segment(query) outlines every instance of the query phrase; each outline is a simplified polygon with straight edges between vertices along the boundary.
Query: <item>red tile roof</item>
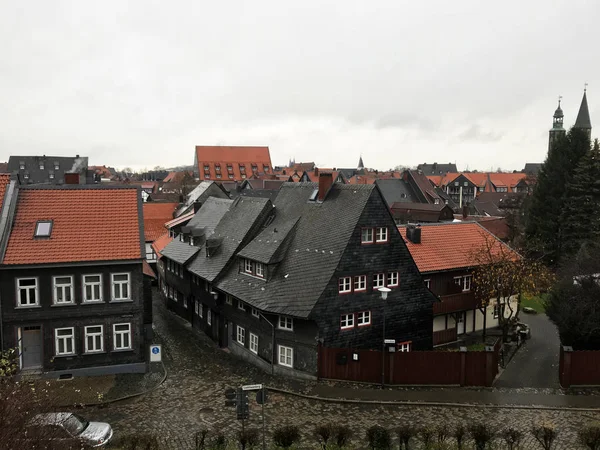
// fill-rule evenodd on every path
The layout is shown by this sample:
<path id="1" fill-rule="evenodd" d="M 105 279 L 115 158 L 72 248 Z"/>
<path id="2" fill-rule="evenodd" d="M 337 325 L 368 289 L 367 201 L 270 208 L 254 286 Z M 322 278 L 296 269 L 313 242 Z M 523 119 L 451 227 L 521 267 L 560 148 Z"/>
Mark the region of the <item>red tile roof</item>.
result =
<path id="1" fill-rule="evenodd" d="M 187 221 L 191 220 L 192 216 L 193 218 L 196 212 L 192 211 L 188 213 L 180 216 L 170 221 L 165 223 L 165 227 L 168 228 L 172 228 L 172 227 Z"/>
<path id="2" fill-rule="evenodd" d="M 178 203 L 165 203 L 147 202 L 143 204 L 144 226 L 145 242 L 152 242 L 155 240 L 165 232 L 165 223 L 173 219 L 173 214 L 178 206 Z"/>
<path id="3" fill-rule="evenodd" d="M 252 166 L 256 165 L 256 172 L 261 173 L 273 173 L 269 149 L 267 146 L 257 146 L 253 147 L 237 146 L 196 146 L 196 159 L 198 166 L 198 172 L 201 180 L 227 181 L 229 180 L 242 181 L 250 177 L 253 173 Z M 245 170 L 241 172 L 240 165 L 242 165 Z M 221 171 L 216 171 L 218 166 Z M 268 170 L 265 170 L 265 166 L 268 166 Z M 204 170 L 206 166 L 209 170 Z"/>
<path id="4" fill-rule="evenodd" d="M 10 174 L 7 174 L 4 173 L 0 174 L 0 211 L 1 211 L 4 200 L 4 198 L 8 184 L 10 183 Z"/>
<path id="5" fill-rule="evenodd" d="M 421 273 L 441 271 L 472 267 L 478 264 L 474 259 L 477 252 L 485 250 L 488 241 L 492 243 L 492 251 L 498 254 L 503 246 L 503 250 L 518 255 L 478 223 L 472 222 L 424 225 L 421 226 L 421 244 L 414 244 L 406 238 L 406 225 L 398 228 L 418 268 Z"/>
<path id="6" fill-rule="evenodd" d="M 162 256 L 161 253 L 162 249 L 164 249 L 173 239 L 174 238 L 170 237 L 168 233 L 165 233 L 158 238 L 153 242 L 152 247 L 159 258 Z"/>
<path id="7" fill-rule="evenodd" d="M 155 279 L 157 278 L 152 268 L 146 260 L 144 260 L 143 263 L 143 274 L 152 278 Z"/>
<path id="8" fill-rule="evenodd" d="M 136 188 L 120 188 L 114 189 L 70 186 L 66 188 L 55 187 L 21 188 L 18 192 L 16 211 L 8 242 L 3 264 L 36 264 L 93 261 L 138 260 L 143 259 L 138 210 L 138 202 L 142 202 Z M 49 220 L 53 222 L 50 238 L 34 238 L 36 223 L 40 220 Z"/>

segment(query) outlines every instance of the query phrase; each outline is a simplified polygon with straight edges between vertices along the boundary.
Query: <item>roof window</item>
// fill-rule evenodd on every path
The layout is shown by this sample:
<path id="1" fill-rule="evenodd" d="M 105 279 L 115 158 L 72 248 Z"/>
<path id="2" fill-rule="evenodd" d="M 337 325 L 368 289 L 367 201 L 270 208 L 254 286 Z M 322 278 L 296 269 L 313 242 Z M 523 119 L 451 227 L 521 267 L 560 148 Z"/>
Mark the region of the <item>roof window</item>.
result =
<path id="1" fill-rule="evenodd" d="M 35 233 L 35 237 L 50 237 L 52 229 L 52 225 L 53 225 L 52 221 L 38 221 L 36 225 Z"/>

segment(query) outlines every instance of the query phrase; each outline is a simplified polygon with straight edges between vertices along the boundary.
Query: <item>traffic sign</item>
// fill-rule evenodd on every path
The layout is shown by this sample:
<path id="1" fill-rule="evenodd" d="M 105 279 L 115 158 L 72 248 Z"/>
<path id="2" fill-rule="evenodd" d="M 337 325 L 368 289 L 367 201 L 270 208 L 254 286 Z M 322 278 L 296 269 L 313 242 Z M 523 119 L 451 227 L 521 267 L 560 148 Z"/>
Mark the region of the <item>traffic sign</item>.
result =
<path id="1" fill-rule="evenodd" d="M 226 399 L 231 400 L 235 400 L 236 398 L 236 390 L 232 388 L 230 388 L 225 390 L 225 395 Z"/>
<path id="2" fill-rule="evenodd" d="M 161 345 L 159 344 L 155 344 L 157 345 L 151 345 L 150 348 L 150 362 L 161 362 L 162 356 Z"/>
<path id="3" fill-rule="evenodd" d="M 395 344 L 395 339 L 385 339 L 384 342 L 386 344 Z"/>
<path id="4" fill-rule="evenodd" d="M 242 390 L 244 391 L 259 390 L 263 389 L 263 385 L 261 384 L 255 384 L 253 385 L 248 385 L 242 386 Z"/>
<path id="5" fill-rule="evenodd" d="M 262 405 L 267 402 L 268 397 L 267 390 L 265 389 L 260 389 L 256 394 L 256 401 L 257 403 Z"/>

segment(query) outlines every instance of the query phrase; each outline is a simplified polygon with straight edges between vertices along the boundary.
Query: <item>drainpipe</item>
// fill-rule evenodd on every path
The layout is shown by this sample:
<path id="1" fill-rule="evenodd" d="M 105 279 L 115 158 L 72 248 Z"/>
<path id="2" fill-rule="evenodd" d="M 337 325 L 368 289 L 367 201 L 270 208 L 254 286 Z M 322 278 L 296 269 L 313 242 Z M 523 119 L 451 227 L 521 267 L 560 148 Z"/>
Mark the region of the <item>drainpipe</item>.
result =
<path id="1" fill-rule="evenodd" d="M 275 327 L 273 323 L 267 319 L 260 311 L 259 314 L 271 327 L 272 329 L 272 345 L 271 366 L 271 374 L 274 375 L 274 363 L 276 351 L 275 346 Z"/>

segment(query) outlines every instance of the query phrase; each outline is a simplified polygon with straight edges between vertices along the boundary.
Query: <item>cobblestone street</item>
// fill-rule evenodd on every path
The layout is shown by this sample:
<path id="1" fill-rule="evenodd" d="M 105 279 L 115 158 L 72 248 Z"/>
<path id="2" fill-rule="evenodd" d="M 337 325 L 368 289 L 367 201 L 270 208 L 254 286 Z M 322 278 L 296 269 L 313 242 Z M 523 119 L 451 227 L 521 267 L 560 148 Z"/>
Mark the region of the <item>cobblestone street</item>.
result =
<path id="1" fill-rule="evenodd" d="M 234 408 L 224 406 L 224 389 L 250 383 L 260 383 L 296 391 L 309 392 L 315 384 L 274 378 L 216 348 L 209 339 L 198 334 L 167 310 L 155 298 L 155 330 L 164 349 L 164 359 L 169 375 L 163 385 L 150 393 L 132 400 L 86 410 L 85 414 L 91 419 L 109 421 L 117 434 L 140 433 L 157 435 L 173 443 L 173 448 L 185 448 L 192 443 L 194 433 L 203 429 L 233 435 L 242 425 L 236 420 Z M 277 426 L 292 423 L 299 426 L 303 435 L 302 448 L 317 448 L 313 433 L 314 425 L 329 422 L 348 424 L 354 431 L 353 445 L 358 448 L 365 448 L 364 430 L 375 423 L 392 429 L 403 423 L 409 422 L 418 425 L 446 423 L 450 426 L 460 422 L 466 424 L 484 420 L 498 428 L 515 427 L 526 433 L 530 442 L 529 431 L 534 422 L 545 420 L 554 423 L 559 430 L 558 448 L 577 448 L 574 444 L 577 430 L 587 423 L 600 420 L 600 412 L 579 412 L 566 409 L 558 410 L 496 408 L 452 406 L 444 407 L 420 406 L 387 406 L 325 402 L 306 399 L 292 395 L 272 393 L 265 408 L 266 426 L 270 432 Z M 261 428 L 260 406 L 251 400 L 252 407 L 249 427 Z"/>

